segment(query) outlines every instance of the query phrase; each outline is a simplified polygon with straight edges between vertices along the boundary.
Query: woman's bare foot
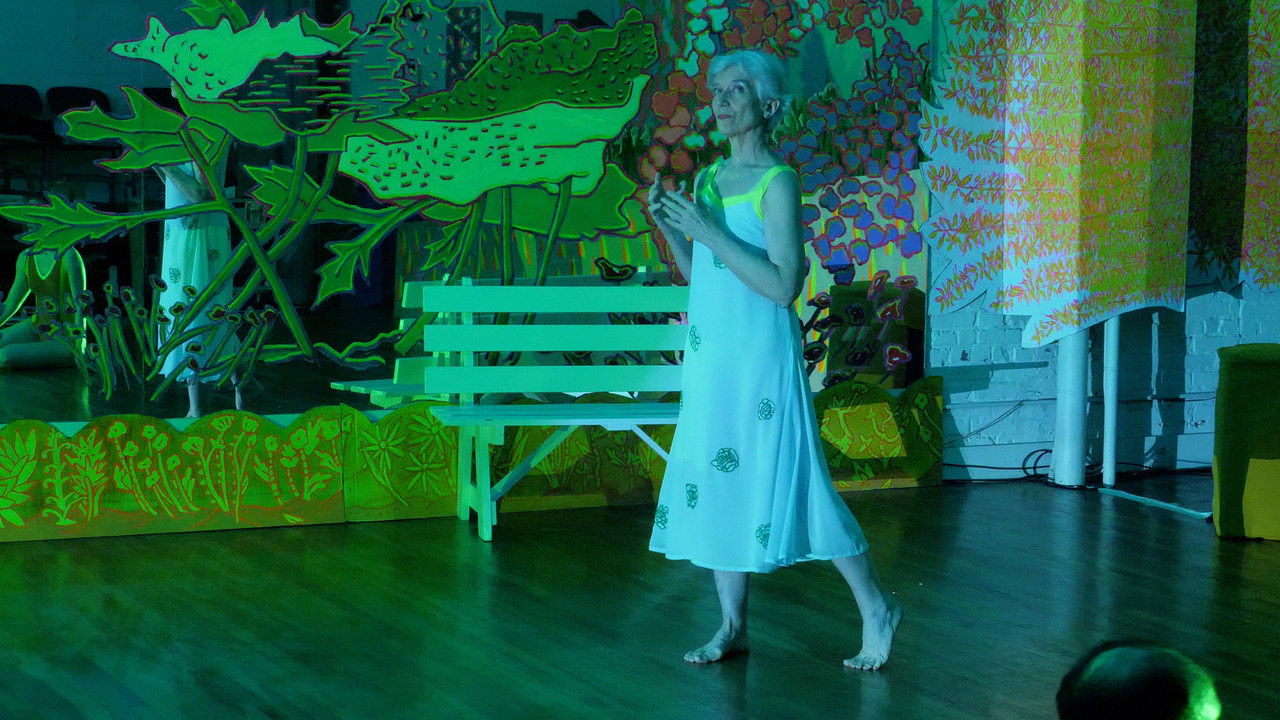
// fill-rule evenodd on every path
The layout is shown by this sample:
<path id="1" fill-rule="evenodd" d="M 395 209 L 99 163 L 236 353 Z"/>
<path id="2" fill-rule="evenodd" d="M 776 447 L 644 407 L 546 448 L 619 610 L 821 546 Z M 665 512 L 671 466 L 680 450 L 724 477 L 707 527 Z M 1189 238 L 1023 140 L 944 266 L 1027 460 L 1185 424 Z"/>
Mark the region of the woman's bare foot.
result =
<path id="1" fill-rule="evenodd" d="M 706 645 L 685 654 L 684 658 L 686 662 L 697 664 L 704 664 L 713 663 L 734 654 L 747 652 L 748 646 L 746 629 L 734 630 L 726 623 Z"/>
<path id="2" fill-rule="evenodd" d="M 844 660 L 844 666 L 857 670 L 877 670 L 887 662 L 890 652 L 894 635 L 902 617 L 902 609 L 900 604 L 891 601 L 878 616 L 863 619 L 863 639 L 861 651 L 857 656 Z"/>

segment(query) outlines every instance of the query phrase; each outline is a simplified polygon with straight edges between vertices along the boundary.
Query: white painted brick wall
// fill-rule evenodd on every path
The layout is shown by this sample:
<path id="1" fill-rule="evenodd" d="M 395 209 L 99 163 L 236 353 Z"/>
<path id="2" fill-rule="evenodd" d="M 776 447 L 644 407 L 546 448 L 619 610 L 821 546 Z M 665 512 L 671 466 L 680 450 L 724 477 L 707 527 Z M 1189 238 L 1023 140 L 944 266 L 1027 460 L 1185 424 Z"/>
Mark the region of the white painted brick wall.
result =
<path id="1" fill-rule="evenodd" d="M 1219 348 L 1254 342 L 1280 342 L 1280 293 L 1263 293 L 1243 287 L 1227 291 L 1193 273 L 1185 313 L 1161 309 L 1135 311 L 1124 316 L 1121 321 L 1119 447 L 1120 462 L 1173 467 L 1179 460 L 1184 467 L 1208 462 L 1211 451 Z M 1026 317 L 1004 316 L 978 309 L 980 302 L 962 310 L 929 317 L 928 373 L 945 377 L 944 462 L 1020 468 L 1030 454 L 1053 445 L 1056 389 L 1056 346 L 1025 349 L 1019 344 Z M 1091 328 L 1091 400 L 1088 424 L 1091 463 L 1100 459 L 1102 420 L 1101 387 L 1102 327 Z M 946 468 L 945 476 L 961 478 L 1017 477 L 1022 471 Z"/>

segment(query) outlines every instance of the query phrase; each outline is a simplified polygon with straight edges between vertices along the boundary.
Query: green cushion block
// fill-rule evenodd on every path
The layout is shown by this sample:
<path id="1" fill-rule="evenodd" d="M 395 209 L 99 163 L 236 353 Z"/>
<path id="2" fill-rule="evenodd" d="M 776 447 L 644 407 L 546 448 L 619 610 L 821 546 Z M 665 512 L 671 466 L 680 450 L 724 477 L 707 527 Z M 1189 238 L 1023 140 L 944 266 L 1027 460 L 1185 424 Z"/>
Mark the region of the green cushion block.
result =
<path id="1" fill-rule="evenodd" d="M 1214 520 L 1219 536 L 1280 538 L 1280 461 L 1280 425 L 1280 344 L 1243 344 L 1219 350 L 1220 366 L 1216 405 L 1214 449 Z"/>

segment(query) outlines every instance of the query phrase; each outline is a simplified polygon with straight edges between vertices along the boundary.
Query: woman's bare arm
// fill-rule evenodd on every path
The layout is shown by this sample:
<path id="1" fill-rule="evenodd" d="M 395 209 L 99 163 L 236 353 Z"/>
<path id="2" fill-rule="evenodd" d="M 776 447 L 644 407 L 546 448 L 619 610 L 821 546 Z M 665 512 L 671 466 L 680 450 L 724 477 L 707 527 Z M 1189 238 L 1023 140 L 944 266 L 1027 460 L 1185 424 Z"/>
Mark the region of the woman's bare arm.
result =
<path id="1" fill-rule="evenodd" d="M 799 214 L 800 201 L 799 184 L 793 173 L 782 173 L 771 181 L 762 203 L 767 254 L 761 254 L 756 247 L 743 241 L 714 221 L 705 211 L 683 196 L 670 196 L 658 206 L 672 213 L 672 224 L 682 228 L 694 241 L 704 243 L 749 289 L 783 306 L 793 305 L 803 286 L 804 274 L 804 257 Z"/>
<path id="2" fill-rule="evenodd" d="M 210 199 L 210 193 L 202 181 L 187 173 L 178 166 L 166 166 L 163 171 L 167 181 L 172 183 L 186 199 L 190 203 L 194 204 Z"/>
<path id="3" fill-rule="evenodd" d="M 656 176 L 649 193 L 649 214 L 656 228 L 664 237 L 681 274 L 687 281 L 691 278 L 692 256 L 692 242 L 685 234 L 676 230 L 666 221 L 665 216 L 660 212 L 655 212 L 654 205 L 659 204 L 667 194 L 661 183 L 661 176 Z M 684 186 L 682 182 L 678 192 L 683 192 Z"/>

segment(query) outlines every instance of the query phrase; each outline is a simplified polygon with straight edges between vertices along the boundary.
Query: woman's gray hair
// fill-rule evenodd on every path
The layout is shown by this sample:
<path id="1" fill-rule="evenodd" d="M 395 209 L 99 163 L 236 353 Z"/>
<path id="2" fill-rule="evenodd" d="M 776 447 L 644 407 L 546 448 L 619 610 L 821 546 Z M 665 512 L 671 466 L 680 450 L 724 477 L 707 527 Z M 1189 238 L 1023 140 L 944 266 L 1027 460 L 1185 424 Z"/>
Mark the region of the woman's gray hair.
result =
<path id="1" fill-rule="evenodd" d="M 786 73 L 783 64 L 776 56 L 755 50 L 740 50 L 713 57 L 709 64 L 708 75 L 709 80 L 730 67 L 737 66 L 750 78 L 758 100 L 762 105 L 777 99 L 780 103 L 779 110 L 765 120 L 766 130 L 772 131 L 782 119 L 783 113 L 790 105 L 791 97 L 785 93 L 786 81 Z"/>

